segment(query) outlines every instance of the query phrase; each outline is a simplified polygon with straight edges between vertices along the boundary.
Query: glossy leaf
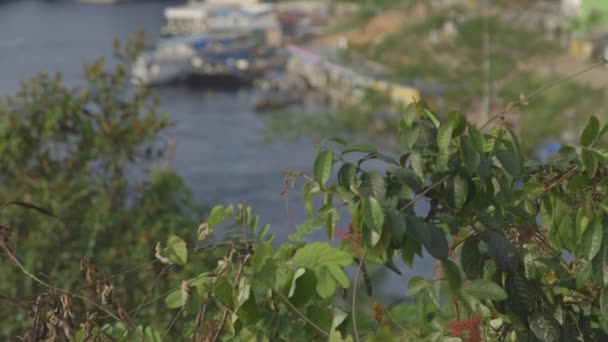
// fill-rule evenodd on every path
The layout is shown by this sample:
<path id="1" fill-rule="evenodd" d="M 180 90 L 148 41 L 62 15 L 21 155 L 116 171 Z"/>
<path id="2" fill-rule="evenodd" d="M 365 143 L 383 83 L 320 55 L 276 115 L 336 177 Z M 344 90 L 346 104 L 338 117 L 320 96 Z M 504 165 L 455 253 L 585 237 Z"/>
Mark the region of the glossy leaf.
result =
<path id="1" fill-rule="evenodd" d="M 590 262 L 584 260 L 580 260 L 576 267 L 576 273 L 575 278 L 576 284 L 576 288 L 579 289 L 583 288 L 585 284 L 591 275 L 592 271 L 592 266 Z"/>
<path id="2" fill-rule="evenodd" d="M 213 293 L 215 297 L 220 303 L 229 308 L 233 309 L 235 308 L 235 304 L 234 291 L 233 287 L 227 278 L 223 276 L 219 276 L 216 281 L 214 288 Z"/>
<path id="3" fill-rule="evenodd" d="M 410 296 L 415 296 L 421 291 L 430 286 L 429 282 L 423 278 L 418 276 L 416 276 L 411 278 L 408 284 L 407 291 L 407 295 Z"/>
<path id="4" fill-rule="evenodd" d="M 330 177 L 333 165 L 333 152 L 330 150 L 324 150 L 319 152 L 316 159 L 314 163 L 313 174 L 315 181 L 322 186 L 326 184 Z"/>
<path id="5" fill-rule="evenodd" d="M 599 121 L 596 116 L 591 115 L 588 122 L 581 135 L 580 141 L 581 145 L 587 147 L 593 144 L 598 137 L 599 133 L 599 125 L 600 127 Z"/>
<path id="6" fill-rule="evenodd" d="M 387 210 L 385 219 L 386 225 L 390 230 L 391 234 L 391 243 L 392 247 L 398 249 L 402 247 L 405 240 L 406 228 L 405 220 L 401 213 L 397 209 L 391 208 Z"/>
<path id="7" fill-rule="evenodd" d="M 356 171 L 355 165 L 354 165 L 350 163 L 346 163 L 339 169 L 338 174 L 338 183 L 343 186 L 349 191 L 350 187 L 355 185 Z"/>
<path id="8" fill-rule="evenodd" d="M 539 340 L 543 342 L 558 342 L 561 340 L 561 336 L 560 329 L 559 325 L 552 316 L 545 312 L 538 309 L 531 314 L 529 318 L 530 329 Z"/>
<path id="9" fill-rule="evenodd" d="M 582 161 L 585 168 L 585 172 L 590 178 L 594 177 L 597 171 L 598 165 L 598 160 L 596 156 L 591 150 L 584 148 L 582 149 L 581 155 Z"/>
<path id="10" fill-rule="evenodd" d="M 507 299 L 507 294 L 504 289 L 492 281 L 483 279 L 468 281 L 463 284 L 464 290 L 474 297 L 478 299 L 497 300 L 503 300 Z"/>
<path id="11" fill-rule="evenodd" d="M 511 177 L 516 178 L 520 176 L 521 172 L 521 168 L 520 161 L 517 157 L 513 152 L 507 150 L 501 149 L 496 152 L 496 156 L 505 170 Z"/>
<path id="12" fill-rule="evenodd" d="M 446 275 L 449 286 L 452 291 L 458 290 L 462 284 L 462 278 L 459 269 L 456 264 L 451 261 L 446 259 L 442 261 L 442 264 L 445 275 Z"/>
<path id="13" fill-rule="evenodd" d="M 583 255 L 586 259 L 586 260 L 590 261 L 596 256 L 600 249 L 602 245 L 602 240 L 603 232 L 602 225 L 600 221 L 596 219 L 590 224 L 584 232 L 582 240 Z"/>
<path id="14" fill-rule="evenodd" d="M 171 261 L 177 264 L 182 265 L 186 264 L 188 259 L 188 252 L 186 244 L 182 239 L 174 235 L 170 235 L 167 242 L 167 247 L 164 249 L 162 254 L 168 258 Z"/>
<path id="15" fill-rule="evenodd" d="M 373 197 L 364 197 L 361 202 L 362 208 L 362 213 L 363 219 L 366 225 L 373 231 L 377 233 L 381 233 L 384 222 L 384 214 L 382 208 L 377 200 Z"/>
<path id="16" fill-rule="evenodd" d="M 473 145 L 470 140 L 470 136 L 461 136 L 460 138 L 461 148 L 460 153 L 461 151 L 461 156 L 466 167 L 470 174 L 474 174 L 479 166 L 481 159 L 480 153 Z"/>
<path id="17" fill-rule="evenodd" d="M 334 294 L 337 283 L 346 288 L 350 285 L 348 278 L 344 273 L 343 268 L 352 263 L 352 256 L 347 252 L 336 249 L 325 243 L 315 242 L 304 246 L 296 252 L 291 262 L 291 267 L 296 269 L 303 268 L 313 270 L 317 280 L 316 290 L 323 298 L 327 298 Z"/>
<path id="18" fill-rule="evenodd" d="M 472 280 L 480 278 L 482 273 L 483 261 L 482 256 L 479 250 L 478 243 L 476 239 L 472 237 L 468 237 L 463 244 L 461 254 L 461 265 L 464 272 L 467 277 Z"/>
<path id="19" fill-rule="evenodd" d="M 365 144 L 355 144 L 349 146 L 342 151 L 342 155 L 343 155 L 351 153 L 376 153 L 378 152 L 377 148 L 371 145 Z"/>
<path id="20" fill-rule="evenodd" d="M 520 260 L 516 250 L 512 243 L 505 238 L 500 232 L 492 229 L 486 229 L 484 236 L 484 240 L 488 246 L 488 252 L 490 256 L 494 261 L 500 270 L 506 273 L 513 273 L 519 270 L 521 261 Z"/>
<path id="21" fill-rule="evenodd" d="M 375 172 L 371 172 L 369 173 L 365 173 L 362 177 L 362 182 L 360 188 L 360 192 L 364 195 L 373 197 L 378 200 L 383 200 L 386 195 L 386 184 L 384 178 L 379 173 Z"/>

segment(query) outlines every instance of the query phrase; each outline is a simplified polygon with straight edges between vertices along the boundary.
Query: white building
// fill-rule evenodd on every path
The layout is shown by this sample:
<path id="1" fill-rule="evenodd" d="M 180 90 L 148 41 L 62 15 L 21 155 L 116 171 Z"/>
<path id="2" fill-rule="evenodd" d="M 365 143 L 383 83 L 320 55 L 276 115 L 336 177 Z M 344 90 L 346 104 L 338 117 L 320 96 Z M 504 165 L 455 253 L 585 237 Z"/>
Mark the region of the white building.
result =
<path id="1" fill-rule="evenodd" d="M 282 41 L 282 34 L 281 27 L 275 12 L 273 5 L 260 3 L 256 0 L 208 0 L 206 1 L 191 1 L 188 6 L 167 8 L 164 13 L 167 23 L 162 30 L 162 34 L 173 36 L 199 34 L 208 32 L 241 31 L 260 31 L 264 33 L 266 45 L 279 45 Z"/>

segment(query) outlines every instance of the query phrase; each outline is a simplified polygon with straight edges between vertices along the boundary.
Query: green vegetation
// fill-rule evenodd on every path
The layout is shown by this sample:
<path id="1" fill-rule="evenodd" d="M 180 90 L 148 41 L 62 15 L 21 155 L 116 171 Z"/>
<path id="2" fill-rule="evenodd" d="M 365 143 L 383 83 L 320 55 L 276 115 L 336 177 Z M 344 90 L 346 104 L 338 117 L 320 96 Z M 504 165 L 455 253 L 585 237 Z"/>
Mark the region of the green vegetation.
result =
<path id="1" fill-rule="evenodd" d="M 529 159 L 519 139 L 499 114 L 479 126 L 457 110 L 441 116 L 423 101 L 400 109 L 395 128 L 385 127 L 386 134 L 395 134 L 396 155 L 381 153 L 375 146 L 331 138 L 320 143 L 311 174 L 292 170 L 285 176 L 286 191 L 298 185 L 302 187 L 302 203 L 309 215 L 285 241 L 274 241 L 272 229 L 248 205 L 216 205 L 206 213 L 193 201 L 182 180 L 169 169 L 153 165 L 163 159 L 162 132 L 170 123 L 148 91 L 129 88 L 126 66 L 143 47 L 143 36 L 122 47 L 116 43 L 117 67 L 108 70 L 101 60 L 85 68 L 85 85 L 69 87 L 43 74 L 23 84 L 20 91 L 0 104 L 0 269 L 0 336 L 36 341 L 335 341 L 519 341 L 608 340 L 608 145 L 603 144 L 608 127 L 591 115 L 578 138 L 545 165 Z M 570 108 L 583 110 L 595 103 L 580 97 L 597 96 L 565 83 L 510 103 L 507 109 L 551 121 L 552 114 Z M 390 306 L 377 301 L 379 281 L 369 270 L 385 266 L 380 273 L 402 272 L 393 260 L 400 258 L 409 269 L 422 257 L 435 261 L 434 275 L 429 280 L 415 274 Z M 353 133 L 370 125 L 382 103 L 372 93 L 349 127 Z M 515 85 L 503 89 L 505 97 L 518 97 L 517 88 L 537 87 L 544 80 L 528 72 L 510 81 Z M 332 129 L 309 120 L 309 125 L 324 135 Z M 569 91 L 568 96 L 548 97 L 550 91 Z M 323 229 L 327 238 L 316 242 L 313 235 Z M 350 222 L 348 228 L 337 226 L 341 216 Z"/>
<path id="2" fill-rule="evenodd" d="M 3 335 L 18 335 L 31 340 L 75 341 L 190 340 L 199 341 L 479 341 L 483 340 L 520 341 L 602 340 L 608 337 L 607 290 L 608 237 L 605 233 L 608 211 L 608 146 L 599 143 L 608 130 L 592 115 L 579 138 L 580 152 L 569 146 L 560 150 L 560 157 L 545 165 L 526 159 L 516 135 L 494 116 L 495 127 L 477 127 L 455 110 L 443 121 L 422 101 L 403 109 L 398 128 L 399 153 L 394 156 L 381 153 L 372 145 L 350 144 L 336 137 L 321 142 L 311 175 L 292 170 L 284 180 L 288 188 L 302 182 L 303 203 L 309 216 L 286 241 L 274 242 L 272 232 L 247 205 L 214 206 L 196 230 L 197 210 L 180 179 L 168 170 L 157 171 L 144 183 L 132 183 L 124 171 L 145 164 L 153 154 L 157 133 L 167 125 L 144 94 L 126 91 L 122 67 L 107 72 L 100 61 L 87 69 L 88 85 L 72 89 L 63 88 L 58 80 L 40 76 L 5 104 L 3 115 L 3 200 L 0 245 L 2 269 L 0 302 L 7 305 L 0 324 Z M 422 256 L 436 260 L 433 278 L 412 277 L 396 302 L 387 307 L 373 299 L 378 285 L 367 270 L 373 265 L 385 265 L 399 273 L 392 259 L 400 257 L 409 268 Z M 329 241 L 314 241 L 311 234 L 324 228 Z M 349 229 L 336 226 L 340 216 L 349 217 Z M 388 165 L 379 172 L 369 161 L 378 160 Z M 428 203 L 428 210 L 414 210 L 419 201 Z M 518 110 L 529 98 L 510 105 Z M 135 52 L 137 44 L 129 44 L 125 50 Z"/>
<path id="3" fill-rule="evenodd" d="M 156 101 L 148 91 L 136 92 L 131 91 L 125 65 L 142 48 L 143 36 L 121 49 L 117 46 L 116 56 L 121 63 L 110 71 L 101 60 L 85 67 L 85 85 L 69 87 L 62 84 L 60 76 L 50 77 L 43 73 L 22 85 L 17 94 L 4 100 L 0 105 L 0 180 L 0 222 L 12 231 L 10 245 L 25 268 L 46 281 L 62 288 L 76 289 L 84 285 L 78 266 L 81 258 L 86 257 L 100 267 L 94 272 L 99 279 L 147 261 L 154 255 L 153 247 L 160 235 L 184 234 L 200 220 L 203 211 L 192 201 L 190 193 L 181 179 L 169 169 L 153 166 L 152 162 L 161 157 L 166 147 L 159 140 L 159 134 L 170 124 L 166 115 L 157 111 Z M 30 317 L 28 311 L 37 302 L 37 295 L 51 292 L 23 274 L 5 254 L 0 259 L 0 303 L 0 337 L 22 331 Z M 150 286 L 161 268 L 152 265 L 143 272 L 129 273 L 112 281 L 125 294 L 124 305 L 131 306 L 167 288 L 163 285 L 146 296 L 143 289 Z M 151 322 L 169 319 L 152 304 L 139 314 Z M 51 211 L 55 217 L 29 211 L 22 203 L 36 203 Z M 15 302 L 6 302 L 4 298 L 14 298 Z M 129 291 L 136 286 L 143 291 Z"/>

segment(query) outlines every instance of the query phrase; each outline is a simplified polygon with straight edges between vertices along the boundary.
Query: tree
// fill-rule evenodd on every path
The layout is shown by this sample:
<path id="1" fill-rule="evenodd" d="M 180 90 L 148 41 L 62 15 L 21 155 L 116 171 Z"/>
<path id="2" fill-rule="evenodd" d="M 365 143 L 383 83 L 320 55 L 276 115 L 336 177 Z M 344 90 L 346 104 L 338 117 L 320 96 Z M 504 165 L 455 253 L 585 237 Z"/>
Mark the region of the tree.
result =
<path id="1" fill-rule="evenodd" d="M 180 233 L 200 220 L 201 210 L 192 200 L 189 192 L 181 178 L 167 168 L 152 167 L 151 163 L 161 157 L 166 148 L 159 140 L 159 135 L 170 123 L 166 114 L 158 112 L 156 100 L 148 90 L 131 90 L 127 69 L 130 62 L 143 47 L 143 35 L 122 47 L 117 43 L 115 56 L 119 63 L 111 69 L 106 67 L 102 59 L 84 67 L 84 85 L 67 86 L 62 83 L 60 75 L 51 77 L 44 73 L 23 84 L 17 94 L 0 102 L 0 185 L 1 221 L 12 229 L 11 248 L 26 269 L 58 287 L 72 288 L 80 282 L 79 259 L 90 258 L 104 268 L 96 270 L 98 279 L 150 259 L 158 234 Z M 16 306 L 29 309 L 43 289 L 32 278 L 23 278 L 9 258 L 1 257 L 0 295 L 15 299 Z M 27 310 L 12 311 L 15 307 L 0 310 L 0 335 L 7 335 L 28 318 Z M 159 267 L 150 266 L 147 271 L 120 277 L 118 283 L 127 288 L 135 284 L 152 282 Z M 142 299 L 144 292 L 126 297 L 125 306 Z M 38 212 L 26 212 L 32 203 L 39 205 Z M 144 316 L 150 318 L 153 311 L 144 310 Z M 132 177 L 135 172 L 143 176 Z"/>

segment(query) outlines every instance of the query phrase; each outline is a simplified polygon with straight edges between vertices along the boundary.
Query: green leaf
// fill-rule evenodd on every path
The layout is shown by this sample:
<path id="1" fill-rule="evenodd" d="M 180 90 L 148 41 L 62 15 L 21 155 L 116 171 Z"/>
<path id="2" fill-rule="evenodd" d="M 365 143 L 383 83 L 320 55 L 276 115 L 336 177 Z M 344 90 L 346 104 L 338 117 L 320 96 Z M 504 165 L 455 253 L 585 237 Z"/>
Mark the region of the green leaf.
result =
<path id="1" fill-rule="evenodd" d="M 480 154 L 484 153 L 485 138 L 483 134 L 476 126 L 472 124 L 468 124 L 468 128 L 467 128 L 471 141 L 471 143 L 475 150 Z"/>
<path id="2" fill-rule="evenodd" d="M 527 279 L 519 272 L 514 272 L 516 273 L 507 274 L 505 285 L 505 289 L 508 295 L 507 301 L 511 310 L 517 314 L 521 318 L 526 317 L 534 306 L 535 302 L 533 288 L 528 283 Z"/>
<path id="3" fill-rule="evenodd" d="M 413 170 L 409 169 L 404 169 L 402 168 L 395 171 L 395 175 L 400 182 L 405 185 L 414 192 L 418 192 L 422 190 L 423 183 L 419 176 Z"/>
<path id="4" fill-rule="evenodd" d="M 406 227 L 404 218 L 400 212 L 393 208 L 389 208 L 386 213 L 386 224 L 390 230 L 391 234 L 391 243 L 392 247 L 398 249 L 402 247 L 404 243 L 405 239 Z"/>
<path id="5" fill-rule="evenodd" d="M 598 160 L 595 154 L 590 150 L 586 148 L 583 148 L 581 154 L 582 161 L 585 167 L 585 171 L 590 178 L 594 177 L 597 171 L 598 165 Z"/>
<path id="6" fill-rule="evenodd" d="M 431 225 L 416 216 L 412 215 L 408 215 L 406 218 L 406 234 L 410 236 L 425 246 L 430 245 L 431 241 L 431 233 L 430 229 Z"/>
<path id="7" fill-rule="evenodd" d="M 362 198 L 362 211 L 363 219 L 366 225 L 373 231 L 377 233 L 381 233 L 384 222 L 384 214 L 382 208 L 379 203 L 375 198 L 367 196 Z"/>
<path id="8" fill-rule="evenodd" d="M 439 128 L 440 124 L 440 123 L 435 114 L 426 108 L 423 108 L 422 111 L 425 117 L 432 123 L 435 128 Z"/>
<path id="9" fill-rule="evenodd" d="M 424 178 L 425 173 L 424 169 L 424 160 L 420 154 L 420 153 L 416 152 L 412 152 L 408 159 L 410 164 L 411 169 L 421 178 Z"/>
<path id="10" fill-rule="evenodd" d="M 604 287 L 608 286 L 608 250 L 605 246 L 600 249 L 599 253 L 595 257 L 592 262 L 592 273 L 595 281 L 600 287 Z"/>
<path id="11" fill-rule="evenodd" d="M 410 149 L 415 145 L 418 140 L 419 136 L 420 136 L 421 130 L 420 126 L 410 126 L 412 127 L 406 125 L 402 122 L 400 126 L 399 135 L 400 142 L 405 146 Z"/>
<path id="12" fill-rule="evenodd" d="M 517 157 L 513 152 L 507 150 L 501 149 L 496 152 L 496 156 L 502 166 L 505 170 L 511 177 L 516 178 L 520 176 L 521 170 L 520 160 Z"/>
<path id="13" fill-rule="evenodd" d="M 454 127 L 454 121 L 449 121 L 442 125 L 439 129 L 437 135 L 437 144 L 440 154 L 444 154 L 448 151 L 450 143 L 452 139 L 452 135 Z"/>
<path id="14" fill-rule="evenodd" d="M 360 188 L 360 192 L 365 196 L 369 196 L 373 197 L 378 200 L 383 200 L 386 195 L 386 186 L 384 178 L 380 174 L 376 172 L 370 172 L 362 175 L 362 182 Z"/>
<path id="15" fill-rule="evenodd" d="M 583 256 L 586 260 L 591 261 L 596 256 L 600 249 L 602 245 L 602 241 L 603 231 L 601 221 L 596 218 L 586 229 L 583 234 L 582 244 L 583 252 Z"/>
<path id="16" fill-rule="evenodd" d="M 186 243 L 182 239 L 175 235 L 170 235 L 167 242 L 167 247 L 164 249 L 162 254 L 166 256 L 169 260 L 176 264 L 183 265 L 187 263 L 188 253 Z"/>
<path id="17" fill-rule="evenodd" d="M 453 196 L 453 205 L 455 209 L 459 209 L 463 206 L 467 199 L 469 189 L 468 188 L 468 181 L 463 177 L 457 174 L 451 181 L 450 183 Z"/>
<path id="18" fill-rule="evenodd" d="M 314 163 L 313 174 L 315 181 L 323 187 L 329 179 L 333 165 L 333 151 L 329 150 L 323 150 L 318 154 L 316 159 Z"/>
<path id="19" fill-rule="evenodd" d="M 457 111 L 451 111 L 448 115 L 448 120 L 454 122 L 453 135 L 453 137 L 457 137 L 461 135 L 465 131 L 467 122 L 465 117 L 461 112 Z"/>
<path id="20" fill-rule="evenodd" d="M 608 317 L 608 288 L 606 287 L 605 286 L 602 290 L 600 298 L 600 303 L 601 313 L 604 317 Z"/>
<path id="21" fill-rule="evenodd" d="M 254 324 L 260 320 L 261 318 L 260 312 L 253 293 L 251 293 L 247 300 L 240 305 L 237 310 L 236 314 L 240 321 L 245 325 Z"/>
<path id="22" fill-rule="evenodd" d="M 460 272 L 456 264 L 449 260 L 446 259 L 441 262 L 448 281 L 449 286 L 452 291 L 458 290 L 462 284 L 462 280 Z"/>
<path id="23" fill-rule="evenodd" d="M 461 156 L 463 160 L 466 167 L 470 174 L 474 174 L 479 166 L 481 160 L 481 156 L 479 152 L 474 148 L 470 140 L 470 136 L 460 136 L 461 148 Z"/>
<path id="24" fill-rule="evenodd" d="M 484 240 L 488 246 L 488 252 L 490 256 L 494 261 L 500 270 L 506 273 L 512 273 L 519 270 L 521 263 L 520 259 L 515 248 L 510 241 L 505 238 L 503 234 L 493 229 L 486 229 L 484 233 Z"/>
<path id="25" fill-rule="evenodd" d="M 489 280 L 481 279 L 477 279 L 479 280 L 468 281 L 463 284 L 463 289 L 468 293 L 474 297 L 481 300 L 485 299 L 490 300 L 497 300 L 499 301 L 507 299 L 507 294 L 504 289 L 495 283 Z"/>
<path id="26" fill-rule="evenodd" d="M 591 263 L 583 259 L 581 259 L 577 265 L 576 268 L 576 288 L 578 289 L 582 289 L 587 281 L 591 275 L 592 271 L 592 267 Z"/>
<path id="27" fill-rule="evenodd" d="M 222 205 L 215 205 L 212 209 L 206 222 L 210 228 L 213 228 L 220 224 L 233 215 L 233 207 L 232 205 L 226 208 Z"/>
<path id="28" fill-rule="evenodd" d="M 342 155 L 355 152 L 364 153 L 376 153 L 378 152 L 377 148 L 371 145 L 365 144 L 355 144 L 349 146 L 342 151 Z"/>
<path id="29" fill-rule="evenodd" d="M 543 184 L 531 181 L 524 184 L 524 192 L 529 199 L 533 199 L 544 191 L 545 187 Z"/>
<path id="30" fill-rule="evenodd" d="M 324 298 L 328 298 L 335 292 L 335 288 L 337 283 L 346 288 L 350 285 L 348 279 L 342 268 L 352 264 L 352 257 L 348 252 L 333 248 L 329 244 L 316 242 L 308 244 L 298 250 L 295 254 L 291 262 L 291 267 L 295 269 L 302 268 L 306 268 L 312 270 L 316 276 L 317 282 L 316 288 L 318 293 Z"/>
<path id="31" fill-rule="evenodd" d="M 553 316 L 539 309 L 537 309 L 530 315 L 529 319 L 530 329 L 539 340 L 543 342 L 559 342 L 561 338 L 560 328 L 558 323 L 553 317 Z"/>
<path id="32" fill-rule="evenodd" d="M 164 301 L 167 307 L 172 309 L 177 308 L 181 308 L 183 305 L 183 298 L 180 289 L 176 289 L 166 296 Z"/>
<path id="33" fill-rule="evenodd" d="M 356 173 L 356 169 L 354 165 L 350 163 L 346 163 L 339 169 L 338 174 L 338 184 L 343 186 L 348 190 L 350 190 L 352 184 L 353 187 L 355 184 Z"/>
<path id="34" fill-rule="evenodd" d="M 573 251 L 576 241 L 575 242 L 576 236 L 576 228 L 572 221 L 572 217 L 564 217 L 559 226 L 558 229 L 561 242 L 561 247 L 562 247 L 569 251 Z"/>
<path id="35" fill-rule="evenodd" d="M 414 296 L 418 294 L 418 293 L 431 285 L 428 281 L 423 278 L 418 276 L 414 276 L 409 281 L 406 294 L 409 296 Z"/>
<path id="36" fill-rule="evenodd" d="M 483 261 L 482 256 L 479 250 L 478 243 L 477 239 L 473 237 L 468 237 L 463 244 L 461 255 L 461 265 L 464 272 L 467 277 L 472 280 L 480 278 L 482 273 Z"/>
<path id="37" fill-rule="evenodd" d="M 431 238 L 431 242 L 429 246 L 425 246 L 430 255 L 439 260 L 444 260 L 448 258 L 449 252 L 449 245 L 445 233 L 439 228 L 431 224 L 430 226 Z"/>
<path id="38" fill-rule="evenodd" d="M 413 267 L 413 262 L 416 254 L 421 255 L 421 246 L 419 242 L 410 237 L 405 239 L 405 243 L 401 249 L 402 258 L 406 265 L 411 268 Z"/>
<path id="39" fill-rule="evenodd" d="M 599 125 L 600 127 L 599 120 L 593 115 L 589 118 L 588 122 L 581 135 L 580 141 L 581 145 L 587 147 L 591 145 L 595 142 L 598 137 L 599 133 Z"/>
<path id="40" fill-rule="evenodd" d="M 235 304 L 234 291 L 233 287 L 226 277 L 220 275 L 216 280 L 213 292 L 216 299 L 222 304 L 227 307 L 231 309 L 235 309 Z"/>
<path id="41" fill-rule="evenodd" d="M 288 296 L 290 300 L 296 307 L 300 307 L 304 305 L 310 301 L 313 297 L 316 292 L 317 285 L 317 281 L 313 271 L 302 268 L 298 268 L 294 274 Z"/>

